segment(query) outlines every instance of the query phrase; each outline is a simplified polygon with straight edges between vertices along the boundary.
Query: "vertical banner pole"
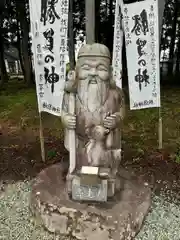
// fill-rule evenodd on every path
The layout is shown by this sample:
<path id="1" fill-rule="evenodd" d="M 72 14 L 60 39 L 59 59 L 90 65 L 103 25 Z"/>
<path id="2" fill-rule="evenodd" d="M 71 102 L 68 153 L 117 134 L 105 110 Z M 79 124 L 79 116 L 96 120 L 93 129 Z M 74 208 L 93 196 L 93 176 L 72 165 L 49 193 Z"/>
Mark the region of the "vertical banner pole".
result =
<path id="1" fill-rule="evenodd" d="M 115 15 L 114 33 L 113 52 L 112 60 L 113 74 L 114 79 L 116 83 L 116 86 L 122 89 L 122 57 L 123 39 L 123 23 L 122 19 L 123 7 L 123 0 L 116 0 Z M 120 143 L 122 143 L 122 131 L 120 133 Z M 121 145 L 120 144 L 122 150 L 122 144 Z"/>
<path id="2" fill-rule="evenodd" d="M 85 7 L 86 23 L 86 42 L 87 44 L 91 44 L 95 42 L 95 0 L 86 0 L 85 3 Z"/>
<path id="3" fill-rule="evenodd" d="M 46 162 L 45 149 L 45 144 L 43 130 L 43 128 L 42 113 L 43 112 L 39 111 L 39 135 L 40 141 L 41 153 L 41 157 L 43 162 Z M 33 62 L 34 70 L 35 72 L 35 65 L 37 65 L 37 60 L 36 58 L 37 54 L 37 50 L 36 48 L 32 43 L 33 52 L 34 52 L 33 59 L 32 63 Z M 37 29 L 37 25 L 35 30 L 35 23 L 34 25 L 31 19 L 31 30 L 32 36 L 33 38 L 33 33 L 38 33 L 39 31 L 39 29 Z M 30 9 L 32 9 L 31 2 L 30 0 L 29 5 L 30 3 Z M 32 11 L 29 12 L 32 14 Z"/>
<path id="4" fill-rule="evenodd" d="M 123 38 L 123 23 L 122 19 L 123 5 L 123 1 L 121 0 L 116 0 L 115 15 L 114 33 L 113 50 L 112 62 L 113 72 L 113 76 L 117 86 L 120 88 L 122 88 L 122 56 Z"/>
<path id="5" fill-rule="evenodd" d="M 44 139 L 43 128 L 42 113 L 39 109 L 39 133 L 40 141 L 41 153 L 42 161 L 44 162 L 46 161 L 45 156 L 45 146 Z M 38 49 L 34 48 L 34 54 L 35 52 L 34 59 L 34 67 L 37 63 L 37 59 L 36 58 L 37 54 L 37 50 Z M 39 30 L 37 29 L 36 29 L 37 31 Z"/>
<path id="6" fill-rule="evenodd" d="M 45 145 L 44 140 L 43 129 L 42 118 L 42 114 L 40 111 L 39 114 L 40 124 L 39 129 L 40 139 L 41 153 L 42 161 L 45 162 L 46 161 L 45 156 Z"/>
<path id="7" fill-rule="evenodd" d="M 163 146 L 162 135 L 162 120 L 161 111 L 161 107 L 159 107 L 159 112 L 158 110 L 159 114 L 159 124 L 158 128 L 159 142 L 159 150 L 161 150 Z"/>
<path id="8" fill-rule="evenodd" d="M 39 111 L 39 133 L 40 139 L 41 153 L 42 161 L 44 162 L 46 161 L 45 152 L 45 144 L 43 130 L 43 126 L 42 113 L 43 112 Z M 37 50 L 36 47 L 34 51 L 35 51 L 34 61 L 35 59 L 34 63 L 37 64 L 37 62 L 35 56 L 37 56 Z M 39 29 L 36 28 L 36 34 L 40 33 L 39 32 Z"/>
<path id="9" fill-rule="evenodd" d="M 158 17 L 159 34 L 159 61 L 160 63 L 161 47 L 161 36 L 162 32 L 163 18 L 164 9 L 165 5 L 165 1 L 163 0 L 157 0 L 157 5 L 159 6 L 157 6 L 159 10 Z M 162 118 L 161 107 L 159 107 L 158 112 L 158 118 L 159 116 L 158 125 L 158 147 L 160 151 L 163 147 L 163 140 L 162 123 Z M 159 70 L 159 78 L 161 78 L 161 75 Z"/>

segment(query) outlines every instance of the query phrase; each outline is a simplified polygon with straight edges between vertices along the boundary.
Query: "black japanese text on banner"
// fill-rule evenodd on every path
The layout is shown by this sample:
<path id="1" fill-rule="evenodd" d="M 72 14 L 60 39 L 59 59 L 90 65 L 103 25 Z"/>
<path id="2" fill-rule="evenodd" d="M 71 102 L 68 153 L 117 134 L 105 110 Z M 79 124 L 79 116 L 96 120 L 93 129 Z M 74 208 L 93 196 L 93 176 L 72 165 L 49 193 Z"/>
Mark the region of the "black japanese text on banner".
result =
<path id="1" fill-rule="evenodd" d="M 113 76 L 117 86 L 121 88 L 122 88 L 122 54 L 123 36 L 122 20 L 123 6 L 123 0 L 116 0 L 115 17 L 114 35 L 113 50 L 113 60 L 112 64 L 113 68 Z"/>
<path id="2" fill-rule="evenodd" d="M 61 108 L 63 97 L 65 80 L 66 72 L 66 63 L 65 59 L 68 54 L 67 49 L 67 38 L 68 20 L 69 0 L 44 0 L 38 1 L 30 0 L 30 14 L 31 22 L 32 42 L 32 46 L 34 62 L 35 71 L 36 87 L 38 100 L 39 112 L 45 111 L 57 116 L 61 116 Z"/>
<path id="3" fill-rule="evenodd" d="M 127 65 L 128 71 L 129 91 L 130 97 L 130 109 L 134 110 L 147 108 L 160 107 L 160 89 L 159 48 L 159 30 L 158 7 L 158 0 L 148 0 L 125 5 L 124 8 L 124 15 L 123 13 L 124 26 L 126 45 Z"/>

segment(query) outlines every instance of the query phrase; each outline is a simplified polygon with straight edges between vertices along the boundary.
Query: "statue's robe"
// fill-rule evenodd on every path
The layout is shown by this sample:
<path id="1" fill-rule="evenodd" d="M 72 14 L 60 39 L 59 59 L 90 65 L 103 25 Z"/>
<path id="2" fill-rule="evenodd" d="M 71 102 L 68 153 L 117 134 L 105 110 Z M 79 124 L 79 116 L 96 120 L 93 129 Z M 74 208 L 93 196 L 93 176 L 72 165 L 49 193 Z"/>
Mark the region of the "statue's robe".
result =
<path id="1" fill-rule="evenodd" d="M 90 133 L 92 128 L 97 125 L 103 125 L 104 120 L 107 115 L 116 114 L 119 119 L 119 123 L 123 119 L 124 111 L 124 100 L 123 95 L 120 89 L 116 88 L 108 90 L 107 95 L 104 102 L 95 111 L 91 111 L 82 103 L 77 94 L 75 96 L 75 112 L 77 117 L 76 128 L 75 130 L 76 134 L 76 142 L 77 146 L 76 157 L 76 163 L 77 169 L 84 165 L 88 165 L 88 157 L 86 156 L 85 149 L 86 145 L 91 138 Z M 121 129 L 119 125 L 118 127 L 114 129 L 107 135 L 106 144 L 106 149 L 108 150 L 121 149 Z M 65 93 L 64 98 L 62 110 L 62 121 L 64 115 L 70 111 L 68 111 L 69 105 L 69 93 Z M 65 135 L 65 147 L 69 152 L 69 144 L 68 131 L 66 128 Z"/>

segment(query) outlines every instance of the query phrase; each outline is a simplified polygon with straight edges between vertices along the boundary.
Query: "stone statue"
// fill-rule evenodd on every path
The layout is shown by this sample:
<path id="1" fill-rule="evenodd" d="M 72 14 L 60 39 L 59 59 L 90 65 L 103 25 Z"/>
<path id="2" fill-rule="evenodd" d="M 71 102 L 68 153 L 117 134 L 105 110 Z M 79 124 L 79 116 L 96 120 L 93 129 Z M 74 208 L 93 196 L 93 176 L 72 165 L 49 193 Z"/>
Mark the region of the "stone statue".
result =
<path id="1" fill-rule="evenodd" d="M 124 115 L 124 97 L 121 89 L 117 88 L 113 81 L 112 74 L 110 54 L 106 46 L 100 44 L 84 45 L 79 51 L 77 63 L 75 71 L 69 72 L 67 83 L 65 87 L 62 112 L 61 116 L 65 129 L 65 146 L 69 152 L 69 159 L 70 161 L 66 184 L 64 184 L 64 170 L 62 164 L 58 163 L 48 167 L 39 173 L 33 182 L 31 201 L 31 209 L 37 219 L 49 232 L 53 233 L 61 239 L 81 239 L 86 240 L 95 239 L 111 240 L 109 239 L 120 240 L 134 239 L 136 235 L 140 230 L 144 220 L 149 211 L 151 203 L 151 190 L 147 183 L 139 181 L 139 176 L 136 181 L 133 175 L 119 166 L 121 159 L 121 136 L 122 122 Z"/>
<path id="2" fill-rule="evenodd" d="M 65 146 L 68 151 L 70 151 L 70 170 L 67 178 L 69 182 L 68 186 L 68 191 L 71 192 L 72 188 L 72 179 L 81 173 L 84 166 L 89 167 L 90 171 L 94 168 L 98 169 L 98 178 L 101 179 L 115 180 L 121 158 L 121 133 L 122 121 L 124 117 L 124 99 L 122 90 L 116 87 L 114 80 L 113 82 L 111 63 L 110 53 L 107 47 L 101 44 L 94 43 L 96 44 L 82 46 L 79 52 L 75 71 L 69 73 L 68 80 L 66 85 L 62 110 L 62 121 L 65 127 Z"/>

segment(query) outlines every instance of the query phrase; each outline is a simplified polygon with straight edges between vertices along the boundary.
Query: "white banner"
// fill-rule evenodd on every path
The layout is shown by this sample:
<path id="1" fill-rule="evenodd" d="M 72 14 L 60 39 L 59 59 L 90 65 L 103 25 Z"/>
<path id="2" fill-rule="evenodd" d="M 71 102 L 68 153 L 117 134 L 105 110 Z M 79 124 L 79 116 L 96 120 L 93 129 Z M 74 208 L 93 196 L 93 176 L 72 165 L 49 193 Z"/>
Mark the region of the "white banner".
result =
<path id="1" fill-rule="evenodd" d="M 37 96 L 38 100 L 39 112 L 45 111 L 54 115 L 61 116 L 61 107 L 63 98 L 64 88 L 66 73 L 66 62 L 65 60 L 68 53 L 67 50 L 67 38 L 68 20 L 69 0 L 39 0 L 37 1 L 33 0 L 29 0 L 30 2 L 31 34 L 32 32 L 32 47 L 34 62 L 36 85 Z"/>
<path id="2" fill-rule="evenodd" d="M 123 37 L 123 30 L 122 23 L 123 5 L 123 0 L 116 0 L 115 17 L 114 33 L 113 52 L 113 59 L 112 63 L 113 69 L 113 76 L 117 86 L 121 88 L 122 88 L 122 55 Z"/>
<path id="3" fill-rule="evenodd" d="M 130 104 L 130 109 L 134 110 L 147 108 L 160 107 L 160 77 L 159 54 L 159 30 L 158 7 L 158 0 L 147 0 L 145 1 L 128 4 L 124 6 L 124 25 L 126 44 L 126 54 L 127 58 L 128 78 L 129 86 Z"/>

